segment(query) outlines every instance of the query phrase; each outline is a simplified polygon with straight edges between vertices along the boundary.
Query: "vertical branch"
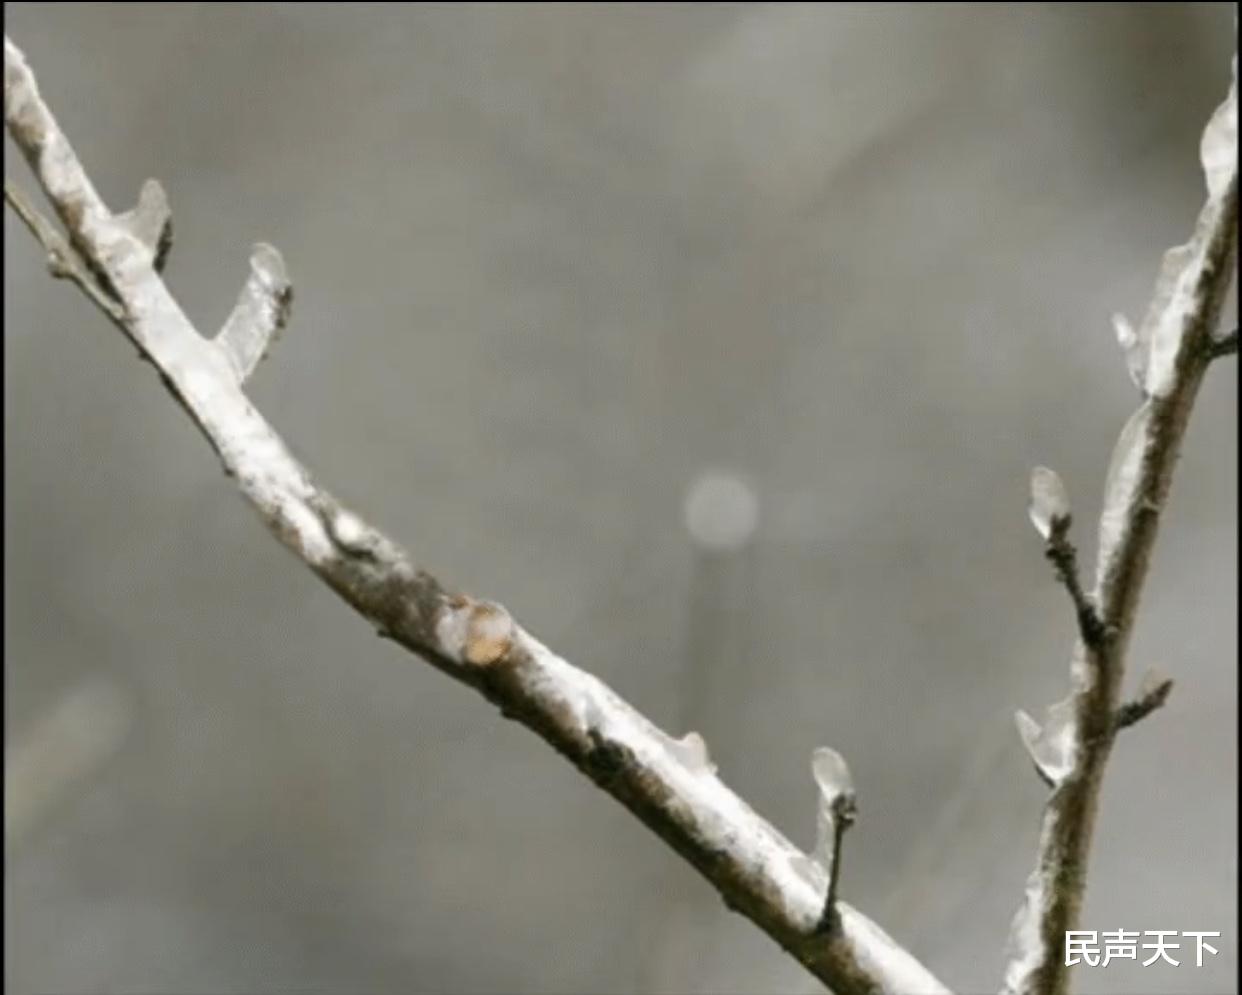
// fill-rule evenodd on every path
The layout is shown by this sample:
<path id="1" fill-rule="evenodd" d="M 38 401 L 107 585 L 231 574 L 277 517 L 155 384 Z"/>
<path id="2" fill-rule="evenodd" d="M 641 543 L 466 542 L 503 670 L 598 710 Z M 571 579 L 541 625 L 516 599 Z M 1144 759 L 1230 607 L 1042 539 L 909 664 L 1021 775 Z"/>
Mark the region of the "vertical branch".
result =
<path id="1" fill-rule="evenodd" d="M 1071 695 L 1051 708 L 1044 728 L 1020 713 L 1022 735 L 1051 791 L 1044 813 L 1036 866 L 1027 881 L 1024 904 L 1015 918 L 1003 991 L 1012 995 L 1061 995 L 1069 986 L 1064 954 L 1065 933 L 1078 927 L 1102 777 L 1117 731 L 1160 706 L 1172 683 L 1158 680 L 1131 705 L 1120 705 L 1127 649 L 1157 529 L 1194 401 L 1211 361 L 1231 352 L 1230 339 L 1214 337 L 1234 269 L 1238 213 L 1236 67 L 1231 92 L 1206 127 L 1200 152 L 1209 194 L 1190 241 L 1166 253 L 1146 318 L 1137 333 L 1124 319 L 1114 320 L 1130 372 L 1143 394 L 1143 402 L 1120 433 L 1106 481 L 1094 594 L 1089 600 L 1078 584 L 1064 529 L 1068 529 L 1068 501 L 1060 511 L 1065 520 L 1061 531 L 1048 511 L 1061 501 L 1045 491 L 1041 531 L 1048 543 L 1048 553 L 1074 600 L 1081 631 L 1071 660 Z"/>

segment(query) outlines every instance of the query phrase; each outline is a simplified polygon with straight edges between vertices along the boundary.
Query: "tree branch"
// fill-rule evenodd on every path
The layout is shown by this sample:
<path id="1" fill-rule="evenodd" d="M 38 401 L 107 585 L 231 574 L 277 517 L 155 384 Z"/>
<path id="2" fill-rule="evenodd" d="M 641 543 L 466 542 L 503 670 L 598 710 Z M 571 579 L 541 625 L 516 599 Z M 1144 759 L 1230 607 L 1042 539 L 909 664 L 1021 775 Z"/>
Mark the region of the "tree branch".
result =
<path id="1" fill-rule="evenodd" d="M 1146 399 L 1124 427 L 1115 449 L 1105 488 L 1093 604 L 1109 637 L 1099 642 L 1080 634 L 1071 661 L 1071 695 L 1050 709 L 1049 723 L 1042 731 L 1028 716 L 1028 732 L 1053 765 L 1052 792 L 1044 811 L 1037 864 L 1027 882 L 1024 903 L 1014 922 L 1003 992 L 1030 995 L 1062 995 L 1069 984 L 1064 954 L 1065 932 L 1077 928 L 1086 878 L 1088 856 L 1102 779 L 1116 731 L 1157 707 L 1168 695 L 1169 682 L 1132 704 L 1118 708 L 1127 647 L 1158 524 L 1194 401 L 1213 354 L 1212 338 L 1233 273 L 1237 239 L 1236 64 L 1230 94 L 1205 129 L 1201 152 L 1209 193 L 1190 241 L 1166 253 L 1146 319 L 1137 333 L 1122 321 L 1118 334 L 1129 368 Z"/>
<path id="2" fill-rule="evenodd" d="M 321 489 L 241 391 L 242 382 L 283 320 L 287 281 L 270 256 L 255 267 L 256 281 L 220 337 L 208 341 L 195 330 L 157 273 L 159 242 L 106 208 L 41 97 L 23 55 L 5 38 L 5 115 L 7 128 L 29 163 L 84 261 L 100 270 L 123 310 L 119 313 L 82 281 L 78 284 L 134 340 L 160 371 L 165 383 L 208 438 L 229 474 L 275 535 L 377 629 L 455 679 L 476 689 L 509 716 L 533 730 L 664 839 L 715 886 L 732 909 L 747 916 L 838 994 L 887 992 L 902 995 L 947 991 L 925 968 L 859 912 L 838 900 L 839 928 L 826 935 L 817 930 L 830 880 L 824 868 L 793 845 L 718 779 L 701 752 L 669 737 L 597 679 L 559 658 L 518 625 L 501 606 L 450 591 L 413 564 L 403 549 Z"/>

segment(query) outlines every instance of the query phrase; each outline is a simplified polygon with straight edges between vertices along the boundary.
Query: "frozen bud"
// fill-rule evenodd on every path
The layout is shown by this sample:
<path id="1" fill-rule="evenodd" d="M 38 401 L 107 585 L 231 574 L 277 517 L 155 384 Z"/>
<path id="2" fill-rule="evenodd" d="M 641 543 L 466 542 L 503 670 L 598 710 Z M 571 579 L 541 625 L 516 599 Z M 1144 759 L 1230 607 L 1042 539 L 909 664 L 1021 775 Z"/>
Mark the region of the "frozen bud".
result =
<path id="1" fill-rule="evenodd" d="M 832 867 L 833 849 L 833 840 L 854 821 L 856 810 L 855 793 L 851 774 L 843 757 L 835 749 L 820 747 L 814 750 L 812 758 L 812 772 L 819 790 L 819 801 L 817 815 L 817 835 L 814 853 L 816 861 L 825 869 Z"/>
<path id="2" fill-rule="evenodd" d="M 1070 519 L 1070 502 L 1065 486 L 1056 472 L 1045 467 L 1037 467 L 1032 471 L 1030 480 L 1031 496 L 1028 512 L 1034 527 L 1045 540 L 1051 538 L 1053 531 Z"/>
<path id="3" fill-rule="evenodd" d="M 831 804 L 839 796 L 847 795 L 852 796 L 854 792 L 852 777 L 844 758 L 836 751 L 827 747 L 819 747 L 813 752 L 812 771 L 822 796 Z"/>
<path id="4" fill-rule="evenodd" d="M 1116 337 L 1125 359 L 1127 370 L 1132 381 L 1140 390 L 1145 390 L 1146 368 L 1146 351 L 1138 332 L 1124 314 L 1114 313 L 1111 318 Z"/>
<path id="5" fill-rule="evenodd" d="M 480 666 L 492 665 L 506 657 L 512 646 L 514 625 L 508 613 L 502 606 L 486 602 L 478 602 L 472 607 L 467 627 L 464 655 L 468 663 Z"/>
<path id="6" fill-rule="evenodd" d="M 1118 342 L 1122 349 L 1128 351 L 1138 344 L 1138 335 L 1131 322 L 1123 313 L 1118 312 L 1111 315 L 1111 320 Z"/>

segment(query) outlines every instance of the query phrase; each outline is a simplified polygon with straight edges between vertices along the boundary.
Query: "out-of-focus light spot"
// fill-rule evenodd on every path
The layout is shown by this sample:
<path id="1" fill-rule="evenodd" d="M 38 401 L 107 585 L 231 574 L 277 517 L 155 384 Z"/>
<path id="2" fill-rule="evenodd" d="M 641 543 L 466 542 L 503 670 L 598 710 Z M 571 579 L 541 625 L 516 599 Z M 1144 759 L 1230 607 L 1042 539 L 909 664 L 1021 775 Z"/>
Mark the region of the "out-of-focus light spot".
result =
<path id="1" fill-rule="evenodd" d="M 759 514 L 759 500 L 754 488 L 738 474 L 726 471 L 711 471 L 700 474 L 688 488 L 683 507 L 685 523 L 693 541 L 705 549 L 721 552 L 738 551 L 752 539 L 757 527 Z"/>

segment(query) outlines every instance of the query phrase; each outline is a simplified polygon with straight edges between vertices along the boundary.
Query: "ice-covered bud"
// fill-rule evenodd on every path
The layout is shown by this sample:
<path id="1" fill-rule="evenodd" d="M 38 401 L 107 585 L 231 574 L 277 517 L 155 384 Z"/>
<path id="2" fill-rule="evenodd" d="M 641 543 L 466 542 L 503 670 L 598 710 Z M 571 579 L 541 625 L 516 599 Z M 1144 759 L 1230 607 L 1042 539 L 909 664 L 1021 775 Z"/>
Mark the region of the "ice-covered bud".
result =
<path id="1" fill-rule="evenodd" d="M 836 751 L 827 747 L 820 747 L 814 750 L 812 758 L 812 772 L 819 790 L 819 801 L 817 827 L 816 859 L 826 868 L 831 866 L 833 857 L 834 829 L 838 827 L 843 829 L 852 823 L 856 813 L 856 798 L 851 774 L 843 757 Z"/>
<path id="2" fill-rule="evenodd" d="M 1031 496 L 1028 511 L 1032 523 L 1041 536 L 1046 540 L 1050 539 L 1054 531 L 1070 519 L 1070 503 L 1066 488 L 1056 472 L 1046 467 L 1037 467 L 1032 470 L 1030 481 Z"/>

